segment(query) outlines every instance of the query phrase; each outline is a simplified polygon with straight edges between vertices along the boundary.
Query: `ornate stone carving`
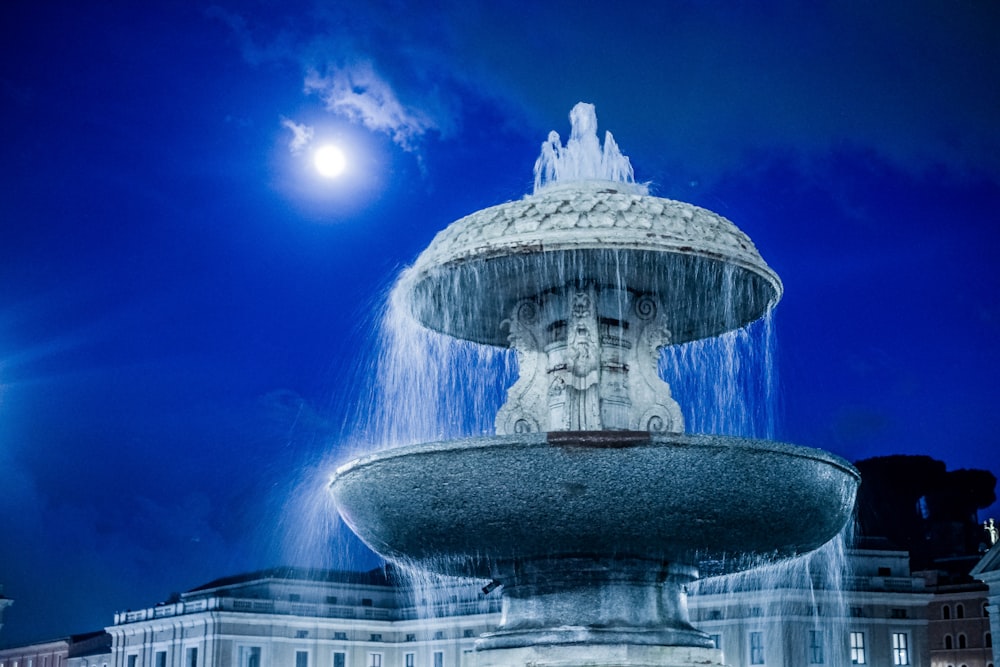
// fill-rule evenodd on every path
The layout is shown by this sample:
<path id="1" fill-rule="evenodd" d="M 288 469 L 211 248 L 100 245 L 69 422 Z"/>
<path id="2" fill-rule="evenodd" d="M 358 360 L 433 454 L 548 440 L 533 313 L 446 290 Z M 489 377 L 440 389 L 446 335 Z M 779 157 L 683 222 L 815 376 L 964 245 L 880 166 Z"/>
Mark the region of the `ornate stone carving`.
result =
<path id="1" fill-rule="evenodd" d="M 540 351 L 537 333 L 539 318 L 539 304 L 529 298 L 517 303 L 510 318 L 504 322 L 509 328 L 509 342 L 516 352 L 519 370 L 519 378 L 508 390 L 506 402 L 497 413 L 495 420 L 496 432 L 501 435 L 540 431 L 542 424 L 546 423 L 544 412 L 544 393 L 539 388 L 544 381 L 544 360 Z"/>
<path id="2" fill-rule="evenodd" d="M 623 290 L 590 286 L 562 290 L 518 302 L 506 322 L 510 344 L 516 350 L 520 373 L 495 421 L 499 435 L 538 431 L 619 430 L 647 430 L 658 433 L 675 433 L 683 431 L 683 420 L 679 406 L 672 398 L 669 385 L 660 379 L 657 372 L 659 349 L 672 341 L 659 305 L 652 295 L 635 296 Z"/>

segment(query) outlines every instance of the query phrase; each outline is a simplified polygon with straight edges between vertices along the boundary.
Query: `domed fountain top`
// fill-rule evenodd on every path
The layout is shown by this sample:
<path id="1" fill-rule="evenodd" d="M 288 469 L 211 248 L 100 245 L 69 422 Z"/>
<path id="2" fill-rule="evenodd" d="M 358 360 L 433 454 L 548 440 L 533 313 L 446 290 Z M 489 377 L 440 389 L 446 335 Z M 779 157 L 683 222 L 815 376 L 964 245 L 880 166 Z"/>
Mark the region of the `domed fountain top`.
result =
<path id="1" fill-rule="evenodd" d="M 755 321 L 777 303 L 783 290 L 780 279 L 763 260 L 749 237 L 726 218 L 698 206 L 648 195 L 645 186 L 633 183 L 631 166 L 608 132 L 602 149 L 598 141 L 593 106 L 581 103 L 572 111 L 573 133 L 564 148 L 554 131 L 544 144 L 536 164 L 536 194 L 476 212 L 455 222 L 439 233 L 402 278 L 398 295 L 408 301 L 409 309 L 423 325 L 451 336 L 504 347 L 508 341 L 507 320 L 515 303 L 572 284 L 590 284 L 652 295 L 661 303 L 673 344 L 717 335 Z"/>

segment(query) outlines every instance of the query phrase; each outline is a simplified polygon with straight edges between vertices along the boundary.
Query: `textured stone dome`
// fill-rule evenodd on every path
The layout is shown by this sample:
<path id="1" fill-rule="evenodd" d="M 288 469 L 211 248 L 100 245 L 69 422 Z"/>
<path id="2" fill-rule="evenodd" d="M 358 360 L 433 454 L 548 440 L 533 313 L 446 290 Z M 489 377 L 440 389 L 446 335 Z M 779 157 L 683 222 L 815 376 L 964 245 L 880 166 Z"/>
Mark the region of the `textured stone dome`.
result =
<path id="1" fill-rule="evenodd" d="M 594 281 L 588 276 L 600 276 L 604 283 L 596 286 L 657 295 L 668 314 L 674 344 L 712 336 L 743 326 L 761 317 L 781 298 L 782 282 L 761 257 L 751 240 L 729 220 L 708 210 L 687 203 L 636 193 L 623 184 L 607 181 L 583 181 L 548 187 L 532 196 L 484 209 L 458 220 L 439 233 L 401 280 L 400 287 L 413 315 L 427 327 L 452 336 L 494 345 L 506 345 L 507 334 L 503 323 L 516 302 L 570 285 Z"/>

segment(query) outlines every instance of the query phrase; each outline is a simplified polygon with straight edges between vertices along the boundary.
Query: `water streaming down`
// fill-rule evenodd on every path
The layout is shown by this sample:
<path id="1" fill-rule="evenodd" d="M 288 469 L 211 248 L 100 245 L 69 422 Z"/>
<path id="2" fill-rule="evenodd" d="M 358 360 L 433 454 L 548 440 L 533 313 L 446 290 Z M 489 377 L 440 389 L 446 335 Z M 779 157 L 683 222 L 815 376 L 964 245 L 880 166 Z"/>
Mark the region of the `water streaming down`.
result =
<path id="1" fill-rule="evenodd" d="M 377 450 L 340 467 L 331 488 L 343 519 L 368 545 L 409 573 L 424 613 L 447 608 L 451 595 L 442 576 L 487 581 L 501 596 L 501 627 L 478 639 L 479 665 L 509 665 L 550 660 L 596 664 L 721 664 L 714 642 L 688 620 L 687 590 L 702 569 L 741 570 L 771 559 L 805 555 L 835 538 L 850 516 L 858 477 L 853 467 L 824 452 L 758 439 L 774 432 L 773 328 L 769 317 L 783 287 L 747 237 L 729 221 L 703 208 L 649 196 L 609 133 L 601 147 L 593 106 L 580 103 L 571 113 L 572 133 L 565 147 L 554 132 L 541 147 L 533 196 L 475 212 L 443 229 L 395 285 L 390 301 L 375 409 L 363 428 Z M 799 557 L 782 567 L 793 580 L 798 567 L 817 568 L 818 559 Z M 745 587 L 751 579 L 714 578 L 704 586 Z"/>

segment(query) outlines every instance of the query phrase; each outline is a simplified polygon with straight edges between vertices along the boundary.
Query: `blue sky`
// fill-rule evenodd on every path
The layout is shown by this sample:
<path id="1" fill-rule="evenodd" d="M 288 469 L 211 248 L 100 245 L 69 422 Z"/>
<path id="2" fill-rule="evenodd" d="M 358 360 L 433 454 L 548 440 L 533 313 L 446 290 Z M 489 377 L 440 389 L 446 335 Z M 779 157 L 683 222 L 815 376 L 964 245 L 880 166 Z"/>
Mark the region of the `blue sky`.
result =
<path id="1" fill-rule="evenodd" d="M 568 110 L 581 99 L 596 104 L 601 130 L 610 130 L 654 194 L 695 203 L 727 216 L 748 233 L 786 285 L 776 316 L 781 439 L 832 451 L 850 460 L 896 453 L 930 454 L 950 466 L 1000 470 L 997 462 L 1000 284 L 994 261 L 1000 242 L 1000 4 L 989 0 L 950 2 L 705 2 L 650 3 L 420 3 L 59 3 L 5 2 L 0 10 L 0 399 L 0 582 L 14 602 L 0 636 L 3 645 L 94 629 L 110 623 L 114 611 L 145 606 L 219 576 L 279 563 L 362 566 L 374 563 L 332 525 L 320 489 L 331 458 L 354 441 L 375 357 L 379 308 L 393 279 L 443 226 L 467 213 L 527 194 L 539 146 L 551 129 L 568 134 Z M 309 163 L 313 147 L 337 141 L 349 153 L 349 171 L 336 181 L 321 179 Z"/>

